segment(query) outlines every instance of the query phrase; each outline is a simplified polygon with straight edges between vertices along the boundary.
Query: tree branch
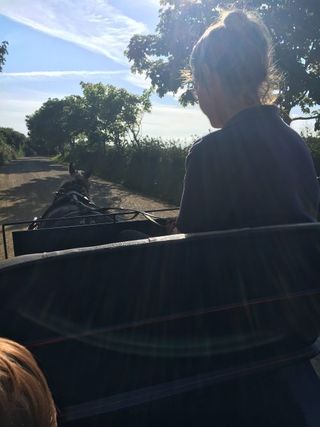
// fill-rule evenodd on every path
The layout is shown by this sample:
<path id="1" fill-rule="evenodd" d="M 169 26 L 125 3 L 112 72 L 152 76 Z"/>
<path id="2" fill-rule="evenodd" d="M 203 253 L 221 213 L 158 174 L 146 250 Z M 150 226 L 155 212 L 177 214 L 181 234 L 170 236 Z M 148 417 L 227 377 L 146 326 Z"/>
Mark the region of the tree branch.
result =
<path id="1" fill-rule="evenodd" d="M 291 119 L 291 123 L 292 121 L 303 120 L 307 120 L 318 119 L 320 118 L 320 114 L 318 114 L 318 115 L 306 117 L 302 116 L 298 117 L 295 117 Z"/>
<path id="2" fill-rule="evenodd" d="M 298 104 L 299 104 L 306 95 L 308 92 L 308 90 L 305 90 L 300 97 L 296 100 L 295 101 L 296 106 Z"/>

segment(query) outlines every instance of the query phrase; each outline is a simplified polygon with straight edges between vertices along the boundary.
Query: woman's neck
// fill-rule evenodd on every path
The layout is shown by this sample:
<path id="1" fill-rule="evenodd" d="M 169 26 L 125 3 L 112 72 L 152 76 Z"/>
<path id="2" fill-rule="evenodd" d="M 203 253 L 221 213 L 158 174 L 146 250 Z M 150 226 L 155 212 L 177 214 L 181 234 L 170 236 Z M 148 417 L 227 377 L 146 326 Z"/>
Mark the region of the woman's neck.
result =
<path id="1" fill-rule="evenodd" d="M 232 100 L 233 101 L 227 103 L 221 111 L 220 123 L 222 128 L 224 127 L 226 123 L 243 110 L 256 106 L 261 105 L 261 101 L 260 101 L 259 97 L 253 97 L 249 99 L 249 98 L 238 100 L 240 101 Z"/>

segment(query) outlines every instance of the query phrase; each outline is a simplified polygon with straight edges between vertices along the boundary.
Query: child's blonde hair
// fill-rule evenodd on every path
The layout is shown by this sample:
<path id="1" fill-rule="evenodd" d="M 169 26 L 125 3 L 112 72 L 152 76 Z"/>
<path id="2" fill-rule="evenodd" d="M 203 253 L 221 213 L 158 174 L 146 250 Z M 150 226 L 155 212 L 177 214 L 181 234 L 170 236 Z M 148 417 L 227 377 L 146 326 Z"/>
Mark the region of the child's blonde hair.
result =
<path id="1" fill-rule="evenodd" d="M 231 98 L 243 97 L 248 98 L 258 95 L 262 103 L 274 102 L 281 77 L 273 63 L 273 55 L 270 32 L 256 13 L 235 10 L 227 12 L 222 12 L 219 20 L 208 28 L 195 45 L 192 52 L 190 62 L 194 81 L 206 83 L 203 70 L 205 64 L 211 73 L 211 71 L 217 74 Z"/>
<path id="2" fill-rule="evenodd" d="M 31 353 L 24 347 L 15 342 L 0 337 L 0 420 L 1 427 L 57 427 L 56 415 L 56 411 L 52 396 L 45 378 Z"/>

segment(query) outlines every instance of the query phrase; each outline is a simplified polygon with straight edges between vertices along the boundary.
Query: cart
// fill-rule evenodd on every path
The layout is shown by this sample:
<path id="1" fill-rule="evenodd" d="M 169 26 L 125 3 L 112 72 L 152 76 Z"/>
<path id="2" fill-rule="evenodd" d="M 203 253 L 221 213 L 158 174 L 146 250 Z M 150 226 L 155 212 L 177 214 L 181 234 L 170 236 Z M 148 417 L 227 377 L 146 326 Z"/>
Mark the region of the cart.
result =
<path id="1" fill-rule="evenodd" d="M 60 414 L 60 425 L 67 426 L 208 426 L 320 426 L 320 384 L 309 361 L 320 352 L 320 224 L 301 224 L 165 236 L 155 236 L 135 241 L 102 244 L 98 237 L 103 233 L 104 238 L 129 223 L 124 222 L 93 227 L 95 239 L 76 248 L 59 250 L 59 230 L 55 229 L 44 235 L 41 230 L 16 234 L 16 256 L 0 264 L 0 326 L 2 335 L 26 345 L 35 355 L 47 378 Z M 69 238 L 76 235 L 71 226 Z"/>

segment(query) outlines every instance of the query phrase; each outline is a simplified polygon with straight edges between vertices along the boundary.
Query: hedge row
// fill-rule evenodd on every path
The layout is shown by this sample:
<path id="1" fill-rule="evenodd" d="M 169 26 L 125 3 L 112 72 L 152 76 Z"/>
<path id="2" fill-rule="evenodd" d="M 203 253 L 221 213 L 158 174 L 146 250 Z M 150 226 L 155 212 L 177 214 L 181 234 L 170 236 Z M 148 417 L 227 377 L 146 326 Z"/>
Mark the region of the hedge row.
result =
<path id="1" fill-rule="evenodd" d="M 10 146 L 4 142 L 4 141 L 0 136 L 0 165 L 7 163 L 7 162 L 16 158 L 16 153 L 14 149 Z"/>
<path id="2" fill-rule="evenodd" d="M 320 136 L 312 136 L 308 135 L 310 136 L 305 136 L 304 138 L 311 152 L 317 173 L 318 176 L 320 176 Z"/>
<path id="3" fill-rule="evenodd" d="M 88 147 L 84 145 L 78 145 L 70 152 L 64 155 L 64 160 L 73 161 L 82 168 L 91 168 L 96 175 L 111 181 L 123 184 L 128 188 L 150 196 L 158 198 L 173 204 L 178 204 L 181 196 L 185 166 L 185 158 L 188 151 L 188 147 L 184 147 L 174 142 L 166 142 L 160 139 L 150 138 L 143 138 L 138 145 L 112 146 L 107 146 L 104 153 L 98 152 L 88 151 Z"/>

